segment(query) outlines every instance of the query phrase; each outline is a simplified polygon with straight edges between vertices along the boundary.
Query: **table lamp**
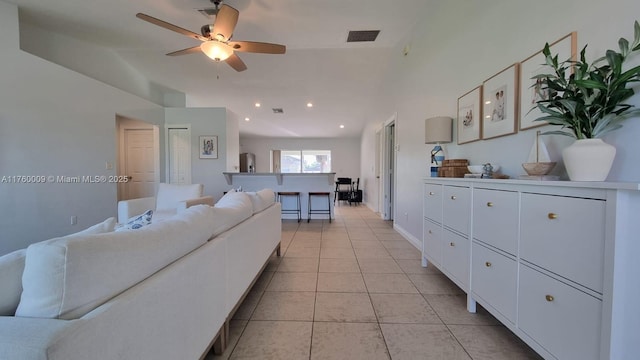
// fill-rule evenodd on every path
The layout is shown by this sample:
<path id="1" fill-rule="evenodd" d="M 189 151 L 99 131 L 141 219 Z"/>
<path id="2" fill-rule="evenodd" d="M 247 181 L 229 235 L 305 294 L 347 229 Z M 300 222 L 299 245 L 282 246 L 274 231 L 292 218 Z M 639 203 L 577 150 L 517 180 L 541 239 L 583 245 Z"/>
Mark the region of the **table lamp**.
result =
<path id="1" fill-rule="evenodd" d="M 430 158 L 430 163 L 431 177 L 437 177 L 439 168 L 442 164 L 445 157 L 445 153 L 443 147 L 439 144 L 452 142 L 452 125 L 453 119 L 450 117 L 434 117 L 425 120 L 425 144 L 437 144 L 431 151 Z"/>

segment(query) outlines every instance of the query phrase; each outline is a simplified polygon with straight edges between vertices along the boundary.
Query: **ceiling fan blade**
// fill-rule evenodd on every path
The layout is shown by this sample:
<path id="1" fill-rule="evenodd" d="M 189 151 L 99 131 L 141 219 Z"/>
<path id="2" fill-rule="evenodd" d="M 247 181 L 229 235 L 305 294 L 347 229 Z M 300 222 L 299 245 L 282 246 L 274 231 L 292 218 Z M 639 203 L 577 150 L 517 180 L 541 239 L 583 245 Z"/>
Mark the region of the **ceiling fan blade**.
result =
<path id="1" fill-rule="evenodd" d="M 278 44 L 260 42 L 246 41 L 231 41 L 227 43 L 235 50 L 242 52 L 262 53 L 269 54 L 284 54 L 286 51 L 286 46 Z"/>
<path id="2" fill-rule="evenodd" d="M 147 15 L 143 13 L 137 13 L 135 16 L 150 23 L 178 33 L 200 41 L 205 41 L 209 40 L 209 39 L 191 31 L 185 29 L 169 23 L 151 16 Z"/>
<path id="3" fill-rule="evenodd" d="M 166 54 L 168 56 L 174 56 L 185 55 L 195 53 L 200 53 L 201 51 L 201 49 L 199 45 L 197 46 L 196 46 L 180 50 L 176 51 Z"/>
<path id="4" fill-rule="evenodd" d="M 218 40 L 224 41 L 228 41 L 231 37 L 238 21 L 239 11 L 231 6 L 226 5 L 222 5 L 218 12 L 210 35 L 214 38 L 218 36 L 222 36 L 222 39 L 218 38 Z"/>
<path id="5" fill-rule="evenodd" d="M 227 64 L 228 64 L 234 69 L 239 72 L 243 71 L 247 69 L 247 67 L 243 61 L 234 53 L 230 57 L 225 60 Z"/>

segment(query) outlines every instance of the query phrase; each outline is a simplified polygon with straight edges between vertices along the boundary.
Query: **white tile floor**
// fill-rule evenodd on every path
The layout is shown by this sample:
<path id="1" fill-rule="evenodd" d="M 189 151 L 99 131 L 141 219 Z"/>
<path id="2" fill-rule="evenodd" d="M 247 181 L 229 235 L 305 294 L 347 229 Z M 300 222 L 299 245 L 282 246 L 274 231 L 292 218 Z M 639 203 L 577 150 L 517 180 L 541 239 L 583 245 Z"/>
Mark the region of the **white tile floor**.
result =
<path id="1" fill-rule="evenodd" d="M 364 359 L 368 360 L 385 359 L 492 359 L 541 359 L 533 351 L 481 307 L 476 314 L 467 313 L 464 293 L 435 268 L 421 268 L 419 251 L 393 229 L 391 223 L 380 220 L 379 216 L 364 206 L 337 205 L 335 218 L 331 224 L 326 220 L 314 220 L 310 223 L 284 221 L 282 227 L 282 258 L 273 257 L 232 320 L 230 345 L 222 356 L 209 355 L 206 359 Z"/>

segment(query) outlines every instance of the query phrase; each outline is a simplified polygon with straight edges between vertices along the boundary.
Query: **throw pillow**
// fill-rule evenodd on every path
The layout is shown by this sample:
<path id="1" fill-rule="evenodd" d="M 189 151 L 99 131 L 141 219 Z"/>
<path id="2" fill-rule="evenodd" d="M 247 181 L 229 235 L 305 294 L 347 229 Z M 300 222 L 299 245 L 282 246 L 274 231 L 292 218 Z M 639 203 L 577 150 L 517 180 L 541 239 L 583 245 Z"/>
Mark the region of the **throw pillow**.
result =
<path id="1" fill-rule="evenodd" d="M 116 230 L 116 231 L 131 230 L 136 230 L 148 225 L 151 224 L 152 214 L 153 216 L 153 210 L 147 210 L 146 212 L 138 216 L 135 216 L 127 220 L 126 224 Z"/>

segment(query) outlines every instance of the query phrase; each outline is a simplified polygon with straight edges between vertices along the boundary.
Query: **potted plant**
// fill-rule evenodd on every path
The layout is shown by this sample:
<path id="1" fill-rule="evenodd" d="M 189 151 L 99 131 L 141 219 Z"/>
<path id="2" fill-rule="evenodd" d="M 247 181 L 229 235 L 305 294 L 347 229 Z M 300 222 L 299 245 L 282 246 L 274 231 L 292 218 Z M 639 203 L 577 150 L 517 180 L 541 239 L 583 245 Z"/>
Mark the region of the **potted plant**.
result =
<path id="1" fill-rule="evenodd" d="M 634 90 L 627 86 L 640 81 L 640 65 L 625 70 L 624 66 L 629 56 L 640 50 L 640 25 L 637 20 L 634 25 L 634 39 L 631 44 L 623 37 L 618 41 L 619 51 L 607 50 L 606 55 L 589 64 L 585 57 L 586 46 L 581 50 L 579 61 L 569 60 L 558 62 L 558 55 L 552 56 L 547 43 L 543 50 L 547 65 L 552 68 L 553 73 L 534 76 L 541 84 L 541 100 L 537 102 L 537 107 L 546 115 L 536 120 L 559 126 L 566 130 L 547 131 L 543 134 L 558 134 L 573 137 L 577 140 L 563 151 L 563 158 L 570 179 L 576 181 L 604 181 L 609 173 L 616 151 L 615 147 L 603 142 L 600 138 L 609 132 L 621 128 L 623 120 L 640 115 L 640 109 L 624 102 L 634 95 Z"/>

